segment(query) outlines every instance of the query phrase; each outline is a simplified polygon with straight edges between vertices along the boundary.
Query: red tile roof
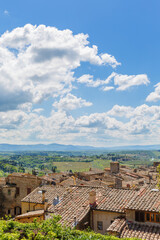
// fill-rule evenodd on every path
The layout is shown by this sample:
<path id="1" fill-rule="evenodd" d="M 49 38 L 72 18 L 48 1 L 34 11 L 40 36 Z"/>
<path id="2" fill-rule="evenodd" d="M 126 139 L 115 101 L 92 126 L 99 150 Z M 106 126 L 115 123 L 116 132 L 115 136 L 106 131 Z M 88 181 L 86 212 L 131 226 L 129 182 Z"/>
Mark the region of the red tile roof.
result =
<path id="1" fill-rule="evenodd" d="M 160 191 L 157 189 L 156 189 L 154 185 L 152 186 L 153 185 L 146 187 L 140 189 L 129 202 L 127 205 L 126 209 L 139 210 L 143 211 L 158 212 L 160 211 Z"/>
<path id="2" fill-rule="evenodd" d="M 100 195 L 102 196 L 98 196 L 97 204 L 98 202 L 98 204 L 96 208 L 98 210 L 102 210 L 116 212 L 125 212 L 125 209 L 129 201 L 131 201 L 133 197 L 134 197 L 137 192 L 138 191 L 125 189 L 124 189 L 106 188 L 104 192 L 103 190 L 103 194 Z"/>
<path id="3" fill-rule="evenodd" d="M 117 218 L 109 227 L 107 230 L 108 233 L 115 233 L 121 238 L 136 238 L 148 240 L 159 240 L 160 238 L 160 226 L 156 225 L 138 224 L 139 223 L 130 222 L 124 219 L 119 219 Z"/>

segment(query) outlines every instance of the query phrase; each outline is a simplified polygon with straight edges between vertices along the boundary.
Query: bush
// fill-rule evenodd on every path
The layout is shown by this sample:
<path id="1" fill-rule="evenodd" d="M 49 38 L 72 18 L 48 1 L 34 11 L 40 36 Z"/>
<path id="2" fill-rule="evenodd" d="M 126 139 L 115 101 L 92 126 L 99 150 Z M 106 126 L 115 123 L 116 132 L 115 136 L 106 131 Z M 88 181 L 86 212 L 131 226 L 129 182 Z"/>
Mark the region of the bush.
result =
<path id="1" fill-rule="evenodd" d="M 32 240 L 59 240 L 57 239 L 66 240 L 116 240 L 120 239 L 112 236 L 107 236 L 99 234 L 97 234 L 91 231 L 82 231 L 74 229 L 72 229 L 69 227 L 63 226 L 59 223 L 60 217 L 61 216 L 55 216 L 51 219 L 50 219 L 43 221 L 39 223 L 35 219 L 33 223 L 21 223 L 11 220 L 0 220 L 0 239 L 5 240 L 27 240 L 25 239 Z"/>

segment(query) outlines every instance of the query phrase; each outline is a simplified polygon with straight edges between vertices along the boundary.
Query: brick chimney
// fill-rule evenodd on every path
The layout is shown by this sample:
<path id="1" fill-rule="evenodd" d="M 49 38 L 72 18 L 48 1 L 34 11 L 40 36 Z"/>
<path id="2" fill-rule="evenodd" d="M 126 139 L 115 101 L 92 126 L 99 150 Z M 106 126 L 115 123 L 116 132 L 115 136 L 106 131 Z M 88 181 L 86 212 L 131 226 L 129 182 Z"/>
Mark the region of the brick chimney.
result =
<path id="1" fill-rule="evenodd" d="M 42 190 L 42 202 L 44 205 L 45 201 L 45 196 L 46 190 Z"/>
<path id="2" fill-rule="evenodd" d="M 48 207 L 48 199 L 45 199 L 44 204 L 44 211 L 46 211 Z"/>
<path id="3" fill-rule="evenodd" d="M 96 200 L 96 191 L 92 190 L 94 191 L 90 191 L 89 196 L 89 204 L 91 208 L 96 206 L 97 205 Z"/>

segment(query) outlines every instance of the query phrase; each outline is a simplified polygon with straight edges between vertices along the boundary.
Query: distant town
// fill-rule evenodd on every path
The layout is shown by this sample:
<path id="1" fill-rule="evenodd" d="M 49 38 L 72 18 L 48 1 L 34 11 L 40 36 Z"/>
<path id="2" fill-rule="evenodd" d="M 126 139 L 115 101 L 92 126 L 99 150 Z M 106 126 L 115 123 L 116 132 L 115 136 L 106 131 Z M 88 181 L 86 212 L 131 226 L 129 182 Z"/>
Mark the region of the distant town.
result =
<path id="1" fill-rule="evenodd" d="M 4 218 L 9 217 L 20 223 L 29 223 L 33 222 L 35 218 L 39 221 L 48 220 L 53 214 L 61 216 L 60 223 L 76 229 L 83 230 L 90 228 L 97 233 L 112 235 L 121 238 L 129 238 L 136 237 L 140 239 L 160 239 L 160 192 L 158 186 L 158 169 L 160 162 L 160 151 L 134 151 L 132 152 L 113 152 L 97 154 L 93 152 L 42 152 L 36 153 L 31 152 L 1 153 L 0 158 L 0 216 Z"/>

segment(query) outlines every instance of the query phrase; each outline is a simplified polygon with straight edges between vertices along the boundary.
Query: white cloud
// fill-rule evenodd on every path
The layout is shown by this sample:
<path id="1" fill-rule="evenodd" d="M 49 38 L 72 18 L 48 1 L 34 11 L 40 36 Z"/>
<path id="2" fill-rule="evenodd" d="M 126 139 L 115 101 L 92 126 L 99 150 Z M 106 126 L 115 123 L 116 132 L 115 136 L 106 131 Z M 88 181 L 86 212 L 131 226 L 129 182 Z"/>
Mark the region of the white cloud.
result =
<path id="1" fill-rule="evenodd" d="M 146 101 L 150 102 L 154 101 L 153 102 L 159 101 L 160 99 L 160 83 L 159 83 L 155 85 L 155 91 L 150 93 L 147 97 L 146 100 Z"/>
<path id="2" fill-rule="evenodd" d="M 77 81 L 82 84 L 85 84 L 89 87 L 98 87 L 104 85 L 109 84 L 112 79 L 115 75 L 115 73 L 112 73 L 109 77 L 104 80 L 97 79 L 95 80 L 93 79 L 93 75 L 87 74 L 85 74 L 78 78 Z M 104 88 L 103 89 L 105 92 Z"/>
<path id="3" fill-rule="evenodd" d="M 103 87 L 102 90 L 105 91 L 109 91 L 115 88 L 112 86 L 105 86 L 107 87 Z"/>
<path id="4" fill-rule="evenodd" d="M 63 102 L 62 101 L 57 111 L 52 111 L 49 117 L 42 115 L 41 110 L 33 110 L 29 112 L 24 112 L 21 110 L 17 110 L 0 113 L 0 128 L 1 142 L 7 141 L 8 138 L 10 142 L 26 141 L 47 142 L 53 142 L 69 144 L 85 144 L 106 146 L 106 144 L 111 146 L 116 145 L 129 144 L 151 144 L 151 139 L 153 144 L 155 143 L 159 144 L 160 124 L 160 106 L 156 106 L 140 105 L 135 108 L 128 106 L 123 106 L 115 105 L 113 108 L 106 112 L 98 113 L 93 113 L 88 115 L 80 116 L 75 118 L 70 114 L 63 110 Z M 70 109 L 77 107 L 77 103 L 73 104 L 66 106 Z M 66 105 L 69 103 L 64 101 Z"/>
<path id="5" fill-rule="evenodd" d="M 114 67 L 119 64 L 113 56 L 103 54 L 99 55 L 97 46 L 90 47 L 87 38 L 89 36 L 82 33 L 75 35 L 69 29 L 61 31 L 53 27 L 47 27 L 41 24 L 39 27 L 28 24 L 23 27 L 13 29 L 11 32 L 5 32 L 0 38 L 0 73 L 1 77 L 0 80 L 0 111 L 7 111 L 11 109 L 16 109 L 19 105 L 27 103 L 38 103 L 49 97 L 53 97 L 61 96 L 68 93 L 72 90 L 75 79 L 73 75 L 76 68 L 80 66 L 81 62 L 86 61 L 92 64 L 102 65 L 107 64 Z"/>
<path id="6" fill-rule="evenodd" d="M 118 74 L 114 72 L 112 72 L 108 77 L 106 80 L 102 80 L 98 79 L 97 80 L 93 80 L 93 75 L 87 74 L 82 75 L 81 77 L 76 80 L 80 83 L 86 84 L 89 87 L 96 87 L 103 86 L 100 90 L 107 91 L 114 89 L 123 91 L 128 89 L 129 88 L 134 86 L 145 85 L 149 84 L 150 82 L 146 74 L 132 75 L 126 75 Z M 112 82 L 113 81 L 114 86 L 104 86 Z"/>
<path id="7" fill-rule="evenodd" d="M 132 75 L 128 75 L 116 74 L 114 77 L 114 84 L 117 86 L 119 86 L 115 89 L 123 91 L 133 86 L 146 85 L 150 83 L 150 82 L 146 74 Z"/>
<path id="8" fill-rule="evenodd" d="M 67 96 L 60 99 L 58 103 L 57 101 L 52 105 L 58 109 L 66 111 L 71 110 L 78 109 L 76 108 L 88 107 L 92 105 L 92 103 L 91 102 L 87 102 L 87 101 L 81 98 L 77 98 L 77 97 L 69 93 L 68 95 L 67 93 Z"/>
<path id="9" fill-rule="evenodd" d="M 137 142 L 142 140 L 144 144 L 151 139 L 155 142 L 159 142 L 160 126 L 160 106 L 153 106 L 143 105 L 136 107 L 115 105 L 112 109 L 107 112 L 87 114 L 83 116 L 74 117 L 68 112 L 78 108 L 91 106 L 93 104 L 80 97 L 74 96 L 71 92 L 74 87 L 74 82 L 76 81 L 89 87 L 100 87 L 101 90 L 108 91 L 114 89 L 121 90 L 126 90 L 131 87 L 150 83 L 146 74 L 134 75 L 121 75 L 113 72 L 106 80 L 96 79 L 91 74 L 84 74 L 78 79 L 74 76 L 76 68 L 80 67 L 82 61 L 87 61 L 91 64 L 102 65 L 109 65 L 113 67 L 120 65 L 113 56 L 106 54 L 98 54 L 98 50 L 97 46 L 89 46 L 88 36 L 82 33 L 75 35 L 69 30 L 61 31 L 53 27 L 48 27 L 41 25 L 37 27 L 29 24 L 23 27 L 14 29 L 13 31 L 4 33 L 0 38 L 0 128 L 1 142 L 19 142 L 23 141 L 30 142 L 52 142 L 82 144 L 93 144 L 97 146 L 98 142 L 103 145 L 116 143 Z M 51 112 L 49 116 L 45 116 L 45 111 L 37 104 L 49 98 L 56 110 Z M 160 90 L 160 84 L 157 84 L 154 92 L 147 97 L 147 101 L 154 101 L 159 100 Z"/>

